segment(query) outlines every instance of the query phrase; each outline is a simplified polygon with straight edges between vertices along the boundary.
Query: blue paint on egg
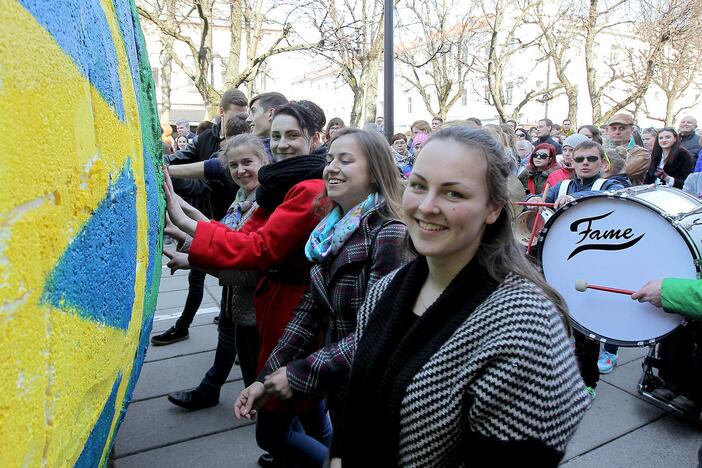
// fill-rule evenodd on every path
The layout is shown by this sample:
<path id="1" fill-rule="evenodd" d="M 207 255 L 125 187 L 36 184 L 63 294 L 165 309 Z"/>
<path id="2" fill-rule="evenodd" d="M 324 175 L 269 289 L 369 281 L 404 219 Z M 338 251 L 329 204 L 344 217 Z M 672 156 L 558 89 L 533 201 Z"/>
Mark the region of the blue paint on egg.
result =
<path id="1" fill-rule="evenodd" d="M 109 435 L 115 412 L 115 406 L 118 389 L 123 376 L 119 372 L 111 392 L 103 408 L 99 417 L 92 430 L 74 467 L 77 468 L 93 468 L 99 466 L 101 461 L 105 445 Z"/>
<path id="2" fill-rule="evenodd" d="M 137 237 L 136 187 L 128 159 L 123 170 L 109 187 L 103 200 L 79 233 L 71 242 L 47 280 L 42 301 L 59 309 L 76 313 L 81 317 L 101 324 L 126 330 L 130 323 L 135 293 Z"/>

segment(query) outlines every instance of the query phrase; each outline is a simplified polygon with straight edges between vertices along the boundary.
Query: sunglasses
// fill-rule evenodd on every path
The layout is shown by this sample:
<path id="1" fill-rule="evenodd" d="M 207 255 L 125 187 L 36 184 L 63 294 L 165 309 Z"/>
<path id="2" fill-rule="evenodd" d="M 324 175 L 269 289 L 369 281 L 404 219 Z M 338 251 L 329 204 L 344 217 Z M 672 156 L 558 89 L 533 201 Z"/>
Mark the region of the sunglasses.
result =
<path id="1" fill-rule="evenodd" d="M 537 152 L 536 154 L 535 152 L 533 157 L 539 159 L 547 159 L 551 156 L 550 155 L 549 153 L 545 153 Z"/>
<path id="2" fill-rule="evenodd" d="M 588 162 L 593 163 L 597 162 L 600 159 L 599 156 L 586 156 L 588 157 L 582 156 L 577 156 L 573 158 L 573 161 L 577 163 L 582 163 L 586 158 Z"/>

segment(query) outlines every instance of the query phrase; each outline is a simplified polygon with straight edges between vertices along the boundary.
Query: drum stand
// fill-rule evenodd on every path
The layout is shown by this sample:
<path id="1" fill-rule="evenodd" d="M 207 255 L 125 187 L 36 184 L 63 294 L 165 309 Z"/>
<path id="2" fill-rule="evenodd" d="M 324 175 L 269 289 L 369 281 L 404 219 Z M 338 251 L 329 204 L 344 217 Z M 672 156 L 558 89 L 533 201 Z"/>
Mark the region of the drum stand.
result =
<path id="1" fill-rule="evenodd" d="M 663 381 L 652 372 L 654 368 L 658 369 L 660 366 L 660 361 L 656 356 L 657 346 L 650 346 L 648 355 L 644 359 L 642 363 L 643 372 L 638 384 L 638 392 L 643 398 L 646 401 L 653 404 L 663 410 L 677 415 L 694 423 L 702 425 L 702 412 L 690 413 L 681 410 L 669 403 L 656 398 L 651 392 L 663 385 Z"/>

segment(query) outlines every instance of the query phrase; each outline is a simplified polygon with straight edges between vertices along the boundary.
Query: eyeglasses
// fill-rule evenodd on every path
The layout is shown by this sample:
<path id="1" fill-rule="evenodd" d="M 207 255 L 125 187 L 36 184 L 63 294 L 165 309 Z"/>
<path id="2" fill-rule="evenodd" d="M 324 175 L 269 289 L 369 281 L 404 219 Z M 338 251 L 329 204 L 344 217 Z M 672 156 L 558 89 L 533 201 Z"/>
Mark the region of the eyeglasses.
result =
<path id="1" fill-rule="evenodd" d="M 599 156 L 586 156 L 588 157 L 582 156 L 577 156 L 573 158 L 573 161 L 577 163 L 582 163 L 586 158 L 588 162 L 593 163 L 597 162 L 600 159 Z"/>
<path id="2" fill-rule="evenodd" d="M 520 138 L 524 138 L 526 136 L 525 134 L 520 132 L 521 133 L 516 133 L 516 136 Z"/>
<path id="3" fill-rule="evenodd" d="M 539 159 L 548 159 L 550 156 L 550 154 L 548 153 L 537 152 L 536 154 L 535 152 L 533 157 Z"/>

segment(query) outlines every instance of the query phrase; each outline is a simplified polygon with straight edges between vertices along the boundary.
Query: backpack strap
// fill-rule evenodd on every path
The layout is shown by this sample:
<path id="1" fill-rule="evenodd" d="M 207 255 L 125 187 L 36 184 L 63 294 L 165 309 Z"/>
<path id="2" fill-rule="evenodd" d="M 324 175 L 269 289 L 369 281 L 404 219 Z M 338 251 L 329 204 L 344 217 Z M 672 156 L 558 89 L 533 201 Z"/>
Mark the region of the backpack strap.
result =
<path id="1" fill-rule="evenodd" d="M 557 199 L 564 196 L 568 194 L 568 189 L 572 180 L 570 179 L 566 179 L 562 181 L 561 182 L 559 188 L 558 194 L 556 198 Z"/>
<path id="2" fill-rule="evenodd" d="M 592 190 L 595 191 L 601 191 L 603 186 L 607 181 L 609 179 L 598 178 L 594 183 L 592 187 Z"/>

